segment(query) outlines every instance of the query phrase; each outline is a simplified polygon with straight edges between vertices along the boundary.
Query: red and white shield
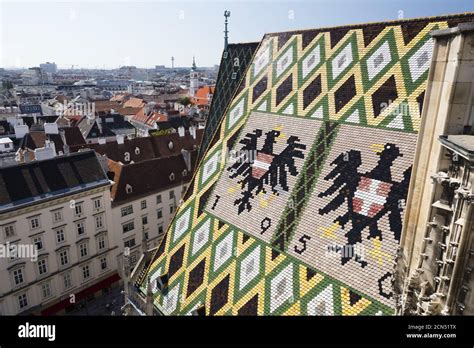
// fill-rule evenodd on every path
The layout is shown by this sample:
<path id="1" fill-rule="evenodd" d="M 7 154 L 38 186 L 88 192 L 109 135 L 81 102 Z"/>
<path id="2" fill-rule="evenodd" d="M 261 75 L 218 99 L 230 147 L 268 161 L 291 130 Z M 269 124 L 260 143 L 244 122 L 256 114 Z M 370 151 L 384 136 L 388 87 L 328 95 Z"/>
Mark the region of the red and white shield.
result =
<path id="1" fill-rule="evenodd" d="M 257 156 L 252 165 L 252 177 L 259 179 L 269 170 L 271 162 L 273 161 L 274 155 L 257 152 Z"/>
<path id="2" fill-rule="evenodd" d="M 372 218 L 380 211 L 381 211 L 385 204 L 392 185 L 392 184 L 366 177 L 361 177 L 357 190 L 355 193 L 353 201 L 353 211 L 355 212 Z"/>

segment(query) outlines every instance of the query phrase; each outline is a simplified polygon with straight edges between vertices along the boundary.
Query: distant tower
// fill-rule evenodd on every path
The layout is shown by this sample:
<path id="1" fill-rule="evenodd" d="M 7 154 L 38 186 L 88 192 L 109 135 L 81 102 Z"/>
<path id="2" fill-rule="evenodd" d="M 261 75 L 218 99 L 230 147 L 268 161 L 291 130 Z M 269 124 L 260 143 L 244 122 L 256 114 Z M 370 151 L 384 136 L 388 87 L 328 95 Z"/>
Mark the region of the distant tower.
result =
<path id="1" fill-rule="evenodd" d="M 190 96 L 194 97 L 196 92 L 198 88 L 198 76 L 197 69 L 195 61 L 195 57 L 193 55 L 193 62 L 190 74 L 190 89 L 189 87 Z"/>
<path id="2" fill-rule="evenodd" d="M 174 69 L 174 61 L 175 59 L 173 55 L 171 58 L 172 65 L 172 69 Z"/>
<path id="3" fill-rule="evenodd" d="M 228 42 L 228 19 L 230 16 L 230 11 L 226 10 L 224 13 L 225 20 L 224 41 L 224 50 L 227 50 Z"/>

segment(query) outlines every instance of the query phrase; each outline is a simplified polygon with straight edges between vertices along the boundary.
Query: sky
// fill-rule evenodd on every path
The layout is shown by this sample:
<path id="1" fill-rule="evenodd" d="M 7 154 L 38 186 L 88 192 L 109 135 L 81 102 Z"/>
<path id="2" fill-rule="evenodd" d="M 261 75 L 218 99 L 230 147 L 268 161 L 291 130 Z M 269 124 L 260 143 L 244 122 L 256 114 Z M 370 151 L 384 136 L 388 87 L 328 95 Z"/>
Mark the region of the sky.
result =
<path id="1" fill-rule="evenodd" d="M 7 68 L 33 67 L 47 61 L 54 62 L 61 68 L 81 67 L 86 68 L 116 68 L 126 65 L 149 68 L 159 65 L 171 66 L 171 56 L 175 56 L 175 66 L 190 66 L 194 55 L 198 66 L 211 66 L 218 64 L 223 48 L 224 10 L 230 10 L 229 27 L 229 42 L 259 42 L 265 33 L 369 22 L 459 13 L 474 11 L 474 1 L 469 0 L 267 0 L 189 1 L 155 0 L 137 1 L 123 0 L 119 1 L 93 0 L 71 1 L 67 0 L 43 1 L 0 0 L 0 67 Z"/>

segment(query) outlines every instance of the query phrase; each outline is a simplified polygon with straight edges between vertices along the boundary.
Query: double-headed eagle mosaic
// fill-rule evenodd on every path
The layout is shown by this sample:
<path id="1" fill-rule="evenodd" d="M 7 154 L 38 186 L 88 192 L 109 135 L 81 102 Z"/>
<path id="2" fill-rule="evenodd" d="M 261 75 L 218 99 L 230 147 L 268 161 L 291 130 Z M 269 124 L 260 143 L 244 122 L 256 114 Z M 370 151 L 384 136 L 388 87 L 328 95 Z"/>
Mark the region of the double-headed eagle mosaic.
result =
<path id="1" fill-rule="evenodd" d="M 379 147 L 377 152 L 380 157 L 376 166 L 371 170 L 364 173 L 359 173 L 359 167 L 362 163 L 361 153 L 355 149 L 341 154 L 330 164 L 335 167 L 326 175 L 325 180 L 332 180 L 333 184 L 325 191 L 320 193 L 318 197 L 326 197 L 338 192 L 328 204 L 319 210 L 319 214 L 323 215 L 335 210 L 347 202 L 347 211 L 333 221 L 344 229 L 348 222 L 351 221 L 351 228 L 346 232 L 347 244 L 352 245 L 362 241 L 362 231 L 367 228 L 369 232 L 368 239 L 375 238 L 382 240 L 382 231 L 379 227 L 380 220 L 384 215 L 388 214 L 389 225 L 395 239 L 399 242 L 402 226 L 402 218 L 401 214 L 403 210 L 411 174 L 411 167 L 405 170 L 401 181 L 397 182 L 392 179 L 391 168 L 395 160 L 403 155 L 395 144 L 388 143 Z M 367 263 L 354 255 L 354 259 L 364 267 Z M 346 263 L 351 257 L 342 256 L 342 264 Z"/>
<path id="2" fill-rule="evenodd" d="M 283 191 L 288 192 L 288 175 L 297 176 L 298 172 L 295 162 L 296 158 L 304 159 L 304 153 L 301 151 L 306 149 L 306 145 L 300 143 L 300 139 L 295 136 L 288 137 L 285 148 L 279 153 L 274 153 L 274 146 L 282 134 L 280 130 L 272 130 L 266 133 L 264 143 L 260 150 L 257 150 L 258 144 L 258 140 L 263 134 L 262 129 L 256 129 L 252 133 L 248 133 L 240 142 L 243 146 L 240 151 L 241 154 L 234 164 L 227 168 L 230 173 L 230 178 L 233 179 L 238 177 L 242 178 L 238 182 L 242 186 L 241 197 L 234 201 L 234 205 L 238 206 L 238 214 L 242 213 L 244 210 L 251 211 L 252 207 L 251 200 L 260 193 L 267 193 L 266 185 L 269 185 L 273 194 L 278 195 Z"/>

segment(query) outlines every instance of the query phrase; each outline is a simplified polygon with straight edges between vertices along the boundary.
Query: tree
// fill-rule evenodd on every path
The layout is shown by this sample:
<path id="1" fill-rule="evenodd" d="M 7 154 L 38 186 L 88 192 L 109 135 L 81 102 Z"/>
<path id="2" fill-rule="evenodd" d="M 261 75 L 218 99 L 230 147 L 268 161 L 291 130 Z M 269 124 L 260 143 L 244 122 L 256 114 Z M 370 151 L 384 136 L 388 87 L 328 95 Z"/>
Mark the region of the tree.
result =
<path id="1" fill-rule="evenodd" d="M 191 99 L 188 97 L 183 97 L 179 99 L 178 98 L 178 103 L 179 103 L 185 106 L 192 104 Z"/>

